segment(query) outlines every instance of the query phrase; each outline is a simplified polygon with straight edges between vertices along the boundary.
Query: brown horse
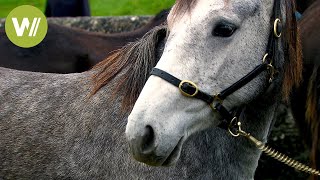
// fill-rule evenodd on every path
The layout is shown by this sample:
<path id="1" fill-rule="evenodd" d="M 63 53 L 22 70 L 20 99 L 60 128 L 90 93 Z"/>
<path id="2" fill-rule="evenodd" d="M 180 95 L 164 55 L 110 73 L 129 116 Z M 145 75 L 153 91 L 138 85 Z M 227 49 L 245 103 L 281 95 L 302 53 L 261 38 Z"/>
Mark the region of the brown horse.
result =
<path id="1" fill-rule="evenodd" d="M 320 118 L 319 114 L 320 108 L 320 96 L 319 98 L 320 90 L 320 71 L 319 67 L 320 63 L 320 1 L 315 1 L 305 12 L 299 24 L 304 57 L 304 73 L 303 71 L 304 80 L 300 87 L 293 92 L 291 99 L 292 111 L 294 116 L 303 136 L 307 139 L 307 144 L 311 149 L 311 158 L 313 167 L 320 167 L 319 151 L 320 153 L 320 143 L 319 139 L 320 133 Z M 312 129 L 309 131 L 307 130 Z"/>
<path id="2" fill-rule="evenodd" d="M 296 0 L 297 4 L 297 10 L 302 13 L 303 12 L 314 2 L 317 0 Z"/>
<path id="3" fill-rule="evenodd" d="M 67 73 L 82 72 L 87 70 L 105 58 L 111 52 L 122 47 L 129 42 L 131 42 L 141 37 L 153 27 L 161 24 L 166 21 L 168 10 L 164 10 L 157 15 L 148 23 L 144 26 L 131 32 L 120 33 L 116 33 L 108 35 L 100 33 L 95 33 L 73 28 L 64 27 L 54 24 L 49 24 L 48 32 L 46 37 L 42 43 L 32 48 L 26 49 L 18 47 L 11 43 L 6 36 L 4 29 L 0 29 L 0 56 L 0 66 L 13 69 L 29 71 L 55 73 Z"/>

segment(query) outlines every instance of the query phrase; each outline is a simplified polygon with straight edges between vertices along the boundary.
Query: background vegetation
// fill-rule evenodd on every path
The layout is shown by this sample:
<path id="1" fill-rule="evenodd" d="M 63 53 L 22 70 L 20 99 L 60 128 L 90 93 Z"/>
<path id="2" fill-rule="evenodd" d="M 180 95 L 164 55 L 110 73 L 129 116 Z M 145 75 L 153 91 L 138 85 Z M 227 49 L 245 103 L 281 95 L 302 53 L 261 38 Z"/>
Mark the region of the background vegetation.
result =
<path id="1" fill-rule="evenodd" d="M 89 0 L 91 12 L 92 16 L 110 16 L 133 15 L 153 15 L 159 12 L 163 9 L 168 8 L 172 6 L 175 0 Z M 35 6 L 44 11 L 46 2 L 46 0 L 0 0 L 0 18 L 4 18 L 8 15 L 11 10 L 20 5 L 31 5 Z"/>

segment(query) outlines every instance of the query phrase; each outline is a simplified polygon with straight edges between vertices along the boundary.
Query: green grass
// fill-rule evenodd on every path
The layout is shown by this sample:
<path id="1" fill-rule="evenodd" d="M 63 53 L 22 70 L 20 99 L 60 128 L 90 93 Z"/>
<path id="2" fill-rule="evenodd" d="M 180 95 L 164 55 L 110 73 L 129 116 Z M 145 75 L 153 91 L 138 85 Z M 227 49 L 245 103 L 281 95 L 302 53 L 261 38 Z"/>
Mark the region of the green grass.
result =
<path id="1" fill-rule="evenodd" d="M 157 13 L 163 9 L 168 8 L 172 6 L 175 0 L 89 0 L 92 16 L 109 16 L 132 15 L 153 15 Z M 46 0 L 0 0 L 0 18 L 4 18 L 8 15 L 11 10 L 20 5 L 32 5 L 37 7 L 43 11 L 45 7 Z"/>
<path id="2" fill-rule="evenodd" d="M 4 18 L 8 15 L 11 10 L 18 6 L 23 5 L 32 5 L 37 7 L 42 10 L 44 10 L 45 6 L 45 0 L 0 0 L 0 18 Z"/>
<path id="3" fill-rule="evenodd" d="M 174 0 L 90 0 L 91 11 L 93 16 L 118 15 L 152 15 L 157 13 L 163 9 L 168 8 L 172 6 L 174 2 Z"/>

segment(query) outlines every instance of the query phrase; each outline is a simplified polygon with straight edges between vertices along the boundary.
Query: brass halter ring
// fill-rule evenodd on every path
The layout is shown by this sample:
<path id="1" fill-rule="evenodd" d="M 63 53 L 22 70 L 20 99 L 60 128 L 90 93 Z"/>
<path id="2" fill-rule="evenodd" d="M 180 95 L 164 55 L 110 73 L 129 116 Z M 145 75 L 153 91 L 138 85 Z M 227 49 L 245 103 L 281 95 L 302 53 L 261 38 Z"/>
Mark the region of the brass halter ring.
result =
<path id="1" fill-rule="evenodd" d="M 278 38 L 280 38 L 282 33 L 280 31 L 278 34 L 278 25 L 281 24 L 281 21 L 278 17 L 274 22 L 274 35 Z"/>
<path id="2" fill-rule="evenodd" d="M 216 94 L 214 96 L 214 101 L 216 101 L 222 104 L 224 100 L 225 99 L 222 99 L 218 96 L 220 96 L 220 93 Z"/>
<path id="3" fill-rule="evenodd" d="M 264 64 L 266 62 L 267 58 L 269 55 L 270 54 L 266 53 L 263 58 L 262 61 Z M 272 64 L 272 60 L 271 58 L 270 64 Z"/>
<path id="4" fill-rule="evenodd" d="M 235 137 L 236 137 L 240 136 L 241 124 L 240 122 L 236 122 L 237 120 L 237 119 L 235 116 L 231 121 L 228 127 L 228 130 L 231 135 Z M 233 126 L 237 126 L 238 128 L 237 127 L 237 132 L 233 132 L 232 129 Z"/>
<path id="5" fill-rule="evenodd" d="M 223 104 L 224 99 L 222 99 L 218 96 L 220 96 L 220 93 L 216 94 L 213 95 L 214 99 L 212 103 L 208 105 L 210 106 L 212 110 L 216 111 L 215 107 L 215 103 L 220 102 L 218 103 Z"/>
<path id="6" fill-rule="evenodd" d="M 250 134 L 242 130 L 241 126 L 241 122 L 239 121 L 237 121 L 237 117 L 234 117 L 230 123 L 228 127 L 228 130 L 230 134 L 234 137 L 239 137 L 240 135 L 243 136 L 247 137 L 249 134 L 250 136 Z M 232 131 L 232 127 L 235 127 L 236 128 L 236 132 L 234 132 Z"/>
<path id="7" fill-rule="evenodd" d="M 274 66 L 272 65 L 272 61 L 274 60 L 271 59 L 269 64 L 268 65 L 268 69 L 270 70 L 270 74 L 271 74 L 269 79 L 269 83 L 271 83 L 273 81 L 275 72 L 276 72 Z M 267 59 L 268 55 L 268 54 L 267 52 L 264 56 L 262 61 L 264 62 L 262 63 L 265 63 Z"/>
<path id="8" fill-rule="evenodd" d="M 271 84 L 273 80 L 275 75 L 276 71 L 273 65 L 272 64 L 268 64 L 268 69 L 270 72 L 269 84 L 270 82 Z"/>
<path id="9" fill-rule="evenodd" d="M 197 95 L 199 91 L 199 89 L 197 85 L 191 81 L 188 80 L 184 80 L 180 82 L 179 87 L 180 92 L 185 96 L 189 97 L 193 97 Z M 183 91 L 182 87 L 184 83 L 186 83 L 190 84 L 195 88 L 195 92 L 193 94 L 189 94 L 184 91 Z"/>

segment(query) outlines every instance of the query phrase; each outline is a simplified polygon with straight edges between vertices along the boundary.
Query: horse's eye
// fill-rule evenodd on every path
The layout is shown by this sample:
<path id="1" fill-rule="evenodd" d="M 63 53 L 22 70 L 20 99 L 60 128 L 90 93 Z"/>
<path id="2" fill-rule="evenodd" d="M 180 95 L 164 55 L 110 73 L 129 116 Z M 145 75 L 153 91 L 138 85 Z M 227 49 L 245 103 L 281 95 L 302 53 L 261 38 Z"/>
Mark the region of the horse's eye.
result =
<path id="1" fill-rule="evenodd" d="M 228 23 L 224 23 L 226 22 L 217 24 L 212 33 L 213 36 L 228 37 L 232 36 L 232 35 L 236 30 L 237 29 L 235 25 Z"/>

